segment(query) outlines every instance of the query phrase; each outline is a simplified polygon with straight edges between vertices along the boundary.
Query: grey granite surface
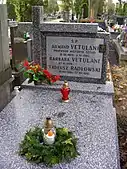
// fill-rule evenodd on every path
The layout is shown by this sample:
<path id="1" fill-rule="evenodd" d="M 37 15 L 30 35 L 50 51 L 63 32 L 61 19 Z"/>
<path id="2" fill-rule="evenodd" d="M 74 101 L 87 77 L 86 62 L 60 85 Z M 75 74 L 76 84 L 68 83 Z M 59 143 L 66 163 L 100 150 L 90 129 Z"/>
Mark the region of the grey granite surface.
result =
<path id="1" fill-rule="evenodd" d="M 30 36 L 32 35 L 33 31 L 33 27 L 32 22 L 18 22 L 18 27 L 14 30 L 15 36 L 16 37 L 22 37 L 23 39 L 24 33 L 25 32 L 29 32 Z"/>
<path id="2" fill-rule="evenodd" d="M 74 131 L 75 135 L 79 138 L 78 143 L 78 149 L 81 155 L 69 164 L 62 164 L 54 166 L 53 169 L 118 169 L 118 143 L 116 131 L 116 124 L 115 113 L 112 104 L 112 96 L 106 95 L 87 94 L 71 92 L 70 97 L 70 103 L 61 103 L 61 95 L 59 91 L 47 90 L 42 89 L 38 88 L 32 88 L 30 89 L 23 89 L 8 105 L 0 114 L 0 169 L 49 169 L 44 166 L 28 163 L 21 157 L 17 154 L 19 143 L 23 138 L 27 130 L 36 125 L 42 126 L 44 119 L 48 116 L 52 117 L 58 127 L 68 127 L 70 130 Z"/>
<path id="3" fill-rule="evenodd" d="M 33 39 L 32 46 L 33 44 L 32 49 L 33 53 L 32 51 L 34 61 L 38 63 L 42 62 L 41 61 L 42 53 L 41 36 L 41 35 L 39 27 L 41 22 L 42 22 L 42 18 L 41 15 L 42 17 L 42 12 L 43 8 L 40 6 L 33 6 L 32 11 L 32 16 L 33 32 Z"/>
<path id="4" fill-rule="evenodd" d="M 116 124 L 116 134 L 118 135 L 117 127 L 117 123 L 116 110 L 117 109 L 113 108 L 113 113 L 114 111 L 115 116 L 114 120 Z M 118 152 L 118 169 L 122 168 L 120 166 L 120 154 Z M 117 145 L 117 150 L 119 150 L 119 145 L 118 143 Z M 118 142 L 119 140 L 118 141 L 118 136 L 117 138 L 117 144 Z"/>
<path id="5" fill-rule="evenodd" d="M 68 32 L 72 33 L 70 32 L 90 33 L 94 33 L 96 34 L 98 30 L 98 24 L 96 23 L 54 23 L 48 22 L 50 23 L 42 23 L 40 26 L 40 30 L 44 32 L 53 32 L 51 31 L 56 32 Z"/>
<path id="6" fill-rule="evenodd" d="M 106 82 L 106 84 L 99 84 L 83 83 L 73 82 L 69 81 L 69 86 L 71 90 L 71 91 L 76 92 L 89 94 L 90 93 L 94 93 L 98 95 L 102 94 L 105 95 L 113 95 L 114 93 L 114 89 L 113 82 L 109 81 Z M 48 85 L 44 84 L 40 85 L 34 85 L 34 83 L 33 82 L 28 84 L 28 79 L 26 79 L 22 85 L 23 88 L 40 88 L 48 90 L 50 89 L 51 90 L 60 90 L 60 89 L 62 86 L 64 82 L 65 81 L 59 81 L 55 83 L 52 85 Z"/>

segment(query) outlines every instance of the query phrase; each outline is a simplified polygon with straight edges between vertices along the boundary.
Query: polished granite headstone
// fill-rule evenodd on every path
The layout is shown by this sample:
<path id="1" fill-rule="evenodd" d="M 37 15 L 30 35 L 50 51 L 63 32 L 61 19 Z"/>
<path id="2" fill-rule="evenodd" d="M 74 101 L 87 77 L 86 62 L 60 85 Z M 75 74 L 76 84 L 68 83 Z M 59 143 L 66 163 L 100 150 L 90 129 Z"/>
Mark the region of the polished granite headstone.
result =
<path id="1" fill-rule="evenodd" d="M 109 83 L 99 85 L 95 84 L 92 88 L 92 85 L 88 84 L 87 89 L 85 84 L 81 84 L 72 82 L 69 83 L 71 88 L 70 101 L 69 103 L 62 103 L 60 90 L 62 83 L 60 82 L 52 86 L 43 86 L 35 87 L 34 85 L 28 86 L 24 82 L 23 87 L 27 86 L 7 105 L 7 106 L 0 114 L 0 169 L 49 169 L 42 164 L 38 165 L 29 163 L 23 158 L 19 156 L 17 152 L 19 147 L 19 144 L 23 138 L 27 130 L 34 126 L 42 126 L 44 121 L 46 117 L 50 117 L 54 120 L 57 127 L 66 127 L 73 131 L 78 139 L 78 150 L 81 155 L 70 163 L 57 165 L 51 168 L 54 169 L 119 169 L 119 157 L 118 144 L 116 122 L 116 113 L 114 109 L 112 104 L 113 84 Z M 83 91 L 83 87 L 85 89 L 88 93 Z"/>
<path id="2" fill-rule="evenodd" d="M 40 22 L 41 14 L 40 7 L 33 7 L 33 35 L 34 33 L 33 40 L 34 46 L 33 50 L 35 62 L 37 59 L 42 66 L 46 68 L 50 71 L 55 75 L 60 74 L 62 80 L 66 80 L 79 82 L 104 84 L 106 81 L 106 67 L 109 50 L 108 46 L 109 40 L 109 34 L 104 32 L 98 33 L 98 24 L 96 23 L 48 23 Z"/>

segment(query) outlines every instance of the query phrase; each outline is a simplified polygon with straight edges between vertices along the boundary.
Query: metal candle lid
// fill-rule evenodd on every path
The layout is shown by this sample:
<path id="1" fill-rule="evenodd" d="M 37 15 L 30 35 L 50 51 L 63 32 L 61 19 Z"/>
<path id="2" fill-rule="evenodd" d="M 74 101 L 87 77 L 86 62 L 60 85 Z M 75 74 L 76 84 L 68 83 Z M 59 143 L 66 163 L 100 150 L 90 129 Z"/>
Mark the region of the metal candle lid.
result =
<path id="1" fill-rule="evenodd" d="M 65 80 L 63 86 L 64 88 L 68 88 L 69 86 L 68 82 Z"/>
<path id="2" fill-rule="evenodd" d="M 50 117 L 47 117 L 45 123 L 45 127 L 48 128 L 52 128 L 53 126 L 53 122 Z"/>

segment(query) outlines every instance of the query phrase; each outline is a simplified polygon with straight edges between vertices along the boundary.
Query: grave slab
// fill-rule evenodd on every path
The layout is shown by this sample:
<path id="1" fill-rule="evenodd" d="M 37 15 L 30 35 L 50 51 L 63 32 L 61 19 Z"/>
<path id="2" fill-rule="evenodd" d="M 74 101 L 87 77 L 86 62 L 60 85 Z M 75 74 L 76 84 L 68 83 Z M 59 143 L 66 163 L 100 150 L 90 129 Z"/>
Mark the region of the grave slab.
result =
<path id="1" fill-rule="evenodd" d="M 18 149 L 20 141 L 22 140 L 25 134 L 26 130 L 28 130 L 32 127 L 37 125 L 42 127 L 44 119 L 48 116 L 53 117 L 56 126 L 61 127 L 67 127 L 74 132 L 78 139 L 78 149 L 80 156 L 68 164 L 60 164 L 53 167 L 52 169 L 119 169 L 119 162 L 118 143 L 116 123 L 116 114 L 113 107 L 112 102 L 112 95 L 98 95 L 94 92 L 87 94 L 81 92 L 71 91 L 69 103 L 61 103 L 61 95 L 59 91 L 51 90 L 52 89 L 45 90 L 45 88 L 25 88 L 10 102 L 0 114 L 0 160 L 0 168 L 5 169 L 48 169 L 48 167 L 42 165 L 37 165 L 26 162 L 24 159 L 17 154 Z"/>
<path id="2" fill-rule="evenodd" d="M 71 82 L 70 80 L 69 85 L 71 89 L 71 91 L 75 92 L 86 93 L 93 93 L 107 95 L 113 95 L 114 93 L 114 89 L 113 82 L 111 81 L 107 81 L 106 84 L 97 84 L 85 83 Z M 28 83 L 28 79 L 27 79 L 23 82 L 22 87 L 25 88 L 39 88 L 47 90 L 60 90 L 61 87 L 64 82 L 62 81 L 60 81 L 56 83 L 53 85 L 49 86 L 44 84 L 42 85 L 37 85 L 35 86 L 33 82 L 29 84 Z"/>

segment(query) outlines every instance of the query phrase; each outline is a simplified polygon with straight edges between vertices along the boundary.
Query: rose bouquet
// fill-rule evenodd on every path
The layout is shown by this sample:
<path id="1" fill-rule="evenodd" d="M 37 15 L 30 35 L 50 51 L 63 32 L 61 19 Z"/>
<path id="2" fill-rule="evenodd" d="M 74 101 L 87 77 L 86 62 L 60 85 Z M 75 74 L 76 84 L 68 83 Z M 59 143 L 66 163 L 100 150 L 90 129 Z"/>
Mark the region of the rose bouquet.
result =
<path id="1" fill-rule="evenodd" d="M 28 82 L 29 83 L 33 82 L 33 80 L 35 84 L 40 83 L 40 84 L 43 83 L 51 84 L 59 80 L 60 80 L 60 76 L 59 75 L 55 75 L 55 76 L 50 73 L 47 69 L 43 69 L 40 65 L 33 62 L 34 63 L 28 63 L 30 62 L 26 61 L 24 63 L 25 73 L 24 71 L 24 76 L 29 79 Z"/>

